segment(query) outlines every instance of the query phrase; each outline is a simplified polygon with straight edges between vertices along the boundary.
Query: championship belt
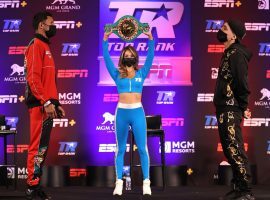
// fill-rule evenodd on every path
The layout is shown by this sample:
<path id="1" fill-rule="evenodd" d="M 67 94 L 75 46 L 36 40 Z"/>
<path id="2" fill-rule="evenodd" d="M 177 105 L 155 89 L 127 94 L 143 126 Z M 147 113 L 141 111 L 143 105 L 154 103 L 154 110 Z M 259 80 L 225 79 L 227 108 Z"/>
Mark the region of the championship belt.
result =
<path id="1" fill-rule="evenodd" d="M 130 42 L 137 38 L 140 34 L 144 32 L 148 32 L 150 28 L 149 27 L 148 23 L 140 23 L 137 19 L 132 16 L 128 15 L 126 15 L 122 17 L 115 23 L 113 24 L 106 24 L 105 27 L 105 32 L 109 32 L 112 30 L 113 34 L 114 33 L 123 40 L 127 42 Z"/>

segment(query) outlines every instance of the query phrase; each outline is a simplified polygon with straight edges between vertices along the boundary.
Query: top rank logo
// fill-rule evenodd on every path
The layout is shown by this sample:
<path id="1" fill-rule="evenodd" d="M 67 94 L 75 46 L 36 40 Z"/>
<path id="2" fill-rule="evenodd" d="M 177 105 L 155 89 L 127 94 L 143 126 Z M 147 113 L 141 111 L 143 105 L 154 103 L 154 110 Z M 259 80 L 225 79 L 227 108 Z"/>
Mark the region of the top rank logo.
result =
<path id="1" fill-rule="evenodd" d="M 9 125 L 11 128 L 11 130 L 16 130 L 17 124 L 19 120 L 19 118 L 17 117 L 6 117 L 5 121 L 6 119 L 6 125 Z"/>
<path id="2" fill-rule="evenodd" d="M 224 20 L 206 20 L 206 28 L 205 32 L 218 32 L 219 29 L 221 29 L 224 23 Z"/>
<path id="3" fill-rule="evenodd" d="M 215 8 L 225 7 L 228 8 L 234 8 L 235 6 L 239 7 L 243 4 L 239 1 L 235 2 L 235 0 L 205 0 L 204 7 Z"/>
<path id="4" fill-rule="evenodd" d="M 205 129 L 216 129 L 218 128 L 218 124 L 216 116 L 212 115 L 206 115 L 205 118 Z"/>
<path id="5" fill-rule="evenodd" d="M 260 47 L 259 52 L 259 56 L 270 56 L 270 43 L 259 43 Z"/>
<path id="6" fill-rule="evenodd" d="M 8 19 L 4 20 L 4 23 L 3 32 L 19 32 L 20 30 L 20 26 L 22 22 L 22 20 L 20 19 Z"/>
<path id="7" fill-rule="evenodd" d="M 21 3 L 20 2 L 19 0 L 0 0 L 0 8 L 19 8 L 20 6 L 21 5 L 21 7 L 25 7 L 27 5 L 26 1 L 24 1 Z"/>
<path id="8" fill-rule="evenodd" d="M 60 146 L 58 153 L 59 156 L 72 156 L 76 155 L 76 149 L 78 145 L 78 142 L 59 142 Z"/>
<path id="9" fill-rule="evenodd" d="M 175 91 L 157 91 L 158 95 L 157 102 L 157 104 L 173 104 L 174 102 Z"/>
<path id="10" fill-rule="evenodd" d="M 80 43 L 63 43 L 63 47 L 61 56 L 78 56 L 79 54 Z"/>

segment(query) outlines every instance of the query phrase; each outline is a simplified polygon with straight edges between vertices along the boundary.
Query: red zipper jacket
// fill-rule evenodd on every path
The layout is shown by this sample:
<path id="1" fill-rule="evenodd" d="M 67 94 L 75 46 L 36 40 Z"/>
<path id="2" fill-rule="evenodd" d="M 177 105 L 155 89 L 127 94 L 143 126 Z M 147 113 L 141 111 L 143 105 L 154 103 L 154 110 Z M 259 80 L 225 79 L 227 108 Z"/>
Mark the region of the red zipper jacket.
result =
<path id="1" fill-rule="evenodd" d="M 58 94 L 56 84 L 56 73 L 54 60 L 51 53 L 49 46 L 49 40 L 43 36 L 39 34 L 35 34 L 34 39 L 30 43 L 25 53 L 25 59 L 26 79 L 27 83 L 26 90 L 26 103 L 29 108 L 38 106 L 42 106 L 46 101 L 51 100 L 51 102 L 57 106 L 60 105 L 58 99 Z"/>

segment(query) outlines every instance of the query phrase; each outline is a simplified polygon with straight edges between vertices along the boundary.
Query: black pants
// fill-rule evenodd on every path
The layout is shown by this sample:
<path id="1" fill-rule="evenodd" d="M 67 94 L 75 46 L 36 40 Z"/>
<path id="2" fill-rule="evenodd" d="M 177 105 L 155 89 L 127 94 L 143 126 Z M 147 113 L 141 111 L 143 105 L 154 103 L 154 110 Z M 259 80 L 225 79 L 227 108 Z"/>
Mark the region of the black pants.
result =
<path id="1" fill-rule="evenodd" d="M 232 168 L 233 174 L 233 178 L 232 182 L 236 187 L 239 191 L 245 191 L 250 190 L 249 183 L 250 177 L 250 169 L 248 159 L 244 148 L 244 144 L 240 125 L 242 120 L 242 113 L 233 111 L 228 111 L 224 112 L 217 112 L 218 130 L 219 130 L 220 140 L 222 145 L 223 151 L 228 161 Z"/>

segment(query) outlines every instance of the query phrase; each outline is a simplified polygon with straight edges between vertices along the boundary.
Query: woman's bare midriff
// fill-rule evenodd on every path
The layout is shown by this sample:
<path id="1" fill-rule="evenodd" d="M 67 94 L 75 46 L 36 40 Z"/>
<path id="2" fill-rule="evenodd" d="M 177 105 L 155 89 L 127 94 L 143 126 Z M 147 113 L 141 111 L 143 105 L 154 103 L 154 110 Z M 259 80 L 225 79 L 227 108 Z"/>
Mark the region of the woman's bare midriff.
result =
<path id="1" fill-rule="evenodd" d="M 119 95 L 119 101 L 120 103 L 124 103 L 128 104 L 137 103 L 141 102 L 141 95 L 142 97 L 141 93 L 122 93 L 120 94 Z"/>

